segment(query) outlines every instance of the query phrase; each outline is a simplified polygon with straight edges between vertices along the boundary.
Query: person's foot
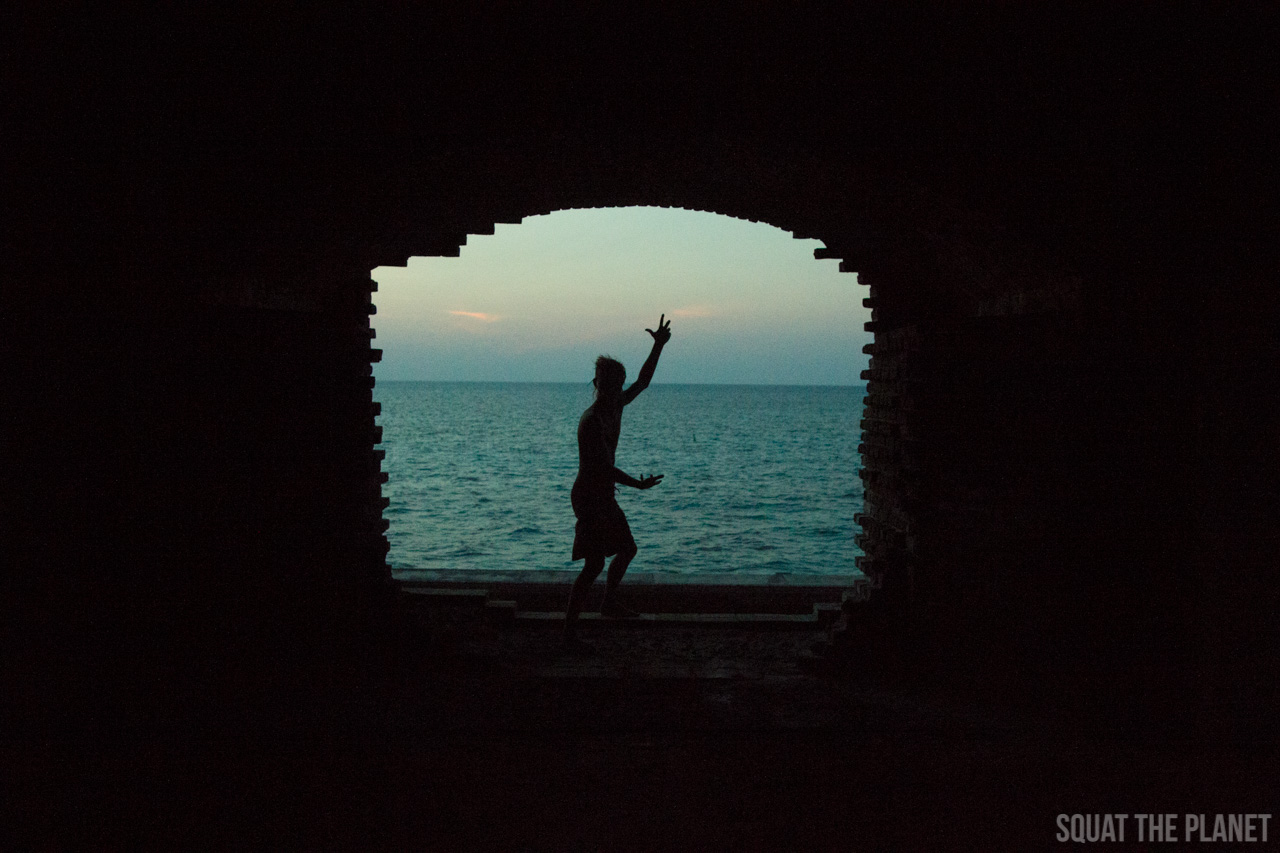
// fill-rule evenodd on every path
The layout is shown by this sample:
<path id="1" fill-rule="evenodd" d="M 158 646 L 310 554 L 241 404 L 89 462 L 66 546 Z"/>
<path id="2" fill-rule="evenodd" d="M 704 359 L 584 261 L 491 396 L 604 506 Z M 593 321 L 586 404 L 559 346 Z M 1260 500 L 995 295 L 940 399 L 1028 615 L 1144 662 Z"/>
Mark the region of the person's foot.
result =
<path id="1" fill-rule="evenodd" d="M 637 611 L 623 605 L 616 601 L 607 600 L 602 604 L 600 612 L 603 617 L 616 619 L 631 618 L 638 618 L 641 614 Z"/>
<path id="2" fill-rule="evenodd" d="M 595 654 L 595 650 L 593 646 L 585 642 L 573 635 L 565 635 L 562 639 L 561 649 L 564 653 L 580 656 L 590 656 Z"/>

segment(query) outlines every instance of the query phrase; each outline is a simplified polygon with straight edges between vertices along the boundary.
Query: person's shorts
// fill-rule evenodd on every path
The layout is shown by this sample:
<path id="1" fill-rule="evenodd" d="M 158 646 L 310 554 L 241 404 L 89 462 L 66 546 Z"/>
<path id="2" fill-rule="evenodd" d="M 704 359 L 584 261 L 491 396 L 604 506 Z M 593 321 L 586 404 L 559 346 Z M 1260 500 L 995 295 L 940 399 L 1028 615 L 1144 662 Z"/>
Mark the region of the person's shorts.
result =
<path id="1" fill-rule="evenodd" d="M 594 557 L 607 557 L 623 551 L 635 549 L 635 543 L 627 520 L 614 496 L 612 483 L 606 490 L 600 488 L 588 489 L 575 484 L 571 494 L 572 505 L 577 521 L 571 559 L 576 560 Z"/>

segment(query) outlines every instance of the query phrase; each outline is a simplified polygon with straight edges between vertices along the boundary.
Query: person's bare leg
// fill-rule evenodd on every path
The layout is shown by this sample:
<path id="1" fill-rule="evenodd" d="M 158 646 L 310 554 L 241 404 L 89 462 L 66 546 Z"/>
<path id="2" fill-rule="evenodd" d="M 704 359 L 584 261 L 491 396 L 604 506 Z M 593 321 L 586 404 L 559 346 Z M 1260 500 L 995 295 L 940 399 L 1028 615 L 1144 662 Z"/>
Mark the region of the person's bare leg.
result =
<path id="1" fill-rule="evenodd" d="M 606 592 L 601 608 L 601 614 L 608 616 L 618 618 L 634 617 L 640 614 L 620 603 L 616 591 L 631 561 L 637 553 L 636 547 L 632 546 L 618 553 L 610 563 L 607 576 Z"/>
<path id="2" fill-rule="evenodd" d="M 571 586 L 570 598 L 567 606 L 563 637 L 566 644 L 586 648 L 576 637 L 577 621 L 591 585 L 603 570 L 605 561 L 603 556 L 586 558 L 583 569 Z"/>

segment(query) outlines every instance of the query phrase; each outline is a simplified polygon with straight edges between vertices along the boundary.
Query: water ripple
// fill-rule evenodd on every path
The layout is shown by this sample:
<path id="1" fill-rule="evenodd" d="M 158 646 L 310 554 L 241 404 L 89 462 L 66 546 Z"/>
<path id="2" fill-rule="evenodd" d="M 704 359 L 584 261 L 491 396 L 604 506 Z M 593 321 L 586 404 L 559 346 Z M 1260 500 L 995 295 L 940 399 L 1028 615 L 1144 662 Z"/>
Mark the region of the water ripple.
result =
<path id="1" fill-rule="evenodd" d="M 626 411 L 617 464 L 629 473 L 665 472 L 661 487 L 642 492 L 620 487 L 618 496 L 640 548 L 636 569 L 670 572 L 811 571 L 851 574 L 858 551 L 852 540 L 864 495 L 856 475 L 863 388 L 824 388 L 654 385 Z M 567 495 L 577 468 L 576 423 L 591 394 L 583 384 L 424 383 L 379 382 L 374 393 L 381 404 L 385 457 L 389 561 L 394 569 L 433 564 L 453 568 L 575 568 L 569 558 L 575 522 Z"/>

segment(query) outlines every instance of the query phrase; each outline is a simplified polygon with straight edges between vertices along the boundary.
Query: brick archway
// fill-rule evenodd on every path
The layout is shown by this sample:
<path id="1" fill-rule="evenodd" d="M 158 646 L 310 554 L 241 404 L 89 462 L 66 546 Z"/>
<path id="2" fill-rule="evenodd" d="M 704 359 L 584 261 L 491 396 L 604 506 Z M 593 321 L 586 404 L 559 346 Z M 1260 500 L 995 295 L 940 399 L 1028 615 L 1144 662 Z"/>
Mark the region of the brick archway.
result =
<path id="1" fill-rule="evenodd" d="M 493 226 L 560 209 L 645 205 L 703 211 L 761 222 L 825 243 L 816 256 L 840 259 L 840 268 L 870 285 L 872 315 L 868 395 L 859 448 L 867 503 L 858 540 L 866 555 L 858 561 L 899 626 L 927 622 L 926 630 L 953 636 L 962 611 L 1025 597 L 1028 577 L 1017 575 L 1037 541 L 1073 535 L 1071 526 L 1055 521 L 1063 504 L 1082 500 L 1082 491 L 1051 483 L 1070 479 L 1067 470 L 1042 470 L 1050 484 L 969 477 L 959 456 L 972 451 L 994 466 L 993 451 L 1016 446 L 1020 465 L 1042 465 L 1048 444 L 1043 430 L 1010 439 L 1019 426 L 998 414 L 1006 400 L 981 379 L 1005 371 L 1008 358 L 1022 359 L 1028 383 L 1051 382 L 1051 366 L 1077 354 L 1083 313 L 1081 281 L 1004 236 L 988 214 L 967 209 L 895 174 L 835 165 L 820 158 L 775 160 L 758 151 L 636 162 L 603 158 L 578 161 L 497 155 L 435 165 L 431 180 L 398 182 L 395 191 L 380 199 L 383 227 L 372 254 L 378 264 L 402 264 L 410 255 L 457 256 L 468 234 L 493 234 Z M 944 424 L 945 415 L 968 395 L 961 426 Z M 1007 543 L 1003 560 L 991 560 L 994 541 Z M 1028 359 L 1032 338 L 1045 345 L 1043 352 Z M 1057 384 L 1078 382 L 1079 374 L 1069 369 Z"/>

